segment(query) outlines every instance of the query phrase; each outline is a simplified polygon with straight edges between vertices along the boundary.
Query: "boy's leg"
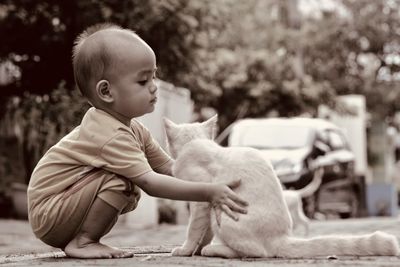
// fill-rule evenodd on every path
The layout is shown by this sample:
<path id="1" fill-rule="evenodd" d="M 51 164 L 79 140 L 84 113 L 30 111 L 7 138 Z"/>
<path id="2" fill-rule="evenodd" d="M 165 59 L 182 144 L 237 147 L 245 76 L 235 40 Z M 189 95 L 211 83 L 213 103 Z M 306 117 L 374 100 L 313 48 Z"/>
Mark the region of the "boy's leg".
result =
<path id="1" fill-rule="evenodd" d="M 100 198 L 96 198 L 82 225 L 80 230 L 74 238 L 67 245 L 64 250 L 67 255 L 71 257 L 82 258 L 121 258 L 132 257 L 133 253 L 114 248 L 100 243 L 100 239 L 109 231 L 111 227 L 116 221 L 116 220 L 119 215 L 119 211 L 104 201 Z"/>
<path id="2" fill-rule="evenodd" d="M 134 210 L 140 197 L 140 191 L 137 187 L 132 185 L 127 179 L 100 169 L 97 169 L 90 173 L 76 184 L 62 194 L 54 197 L 49 204 L 45 205 L 32 217 L 37 218 L 35 222 L 52 225 L 49 231 L 44 236 L 38 236 L 42 241 L 51 246 L 61 248 L 71 257 L 99 257 L 95 255 L 84 255 L 76 254 L 72 241 L 77 241 L 75 237 L 82 237 L 82 233 L 89 233 L 92 240 L 99 239 L 103 236 L 108 233 L 117 221 L 119 214 L 128 212 Z M 117 253 L 115 257 L 120 256 L 125 257 L 127 254 L 122 254 Z M 110 257 L 110 253 L 106 253 L 106 258 Z M 96 230 L 92 236 L 92 230 Z M 132 255 L 128 252 L 127 257 Z M 103 245 L 102 248 L 108 248 Z"/>

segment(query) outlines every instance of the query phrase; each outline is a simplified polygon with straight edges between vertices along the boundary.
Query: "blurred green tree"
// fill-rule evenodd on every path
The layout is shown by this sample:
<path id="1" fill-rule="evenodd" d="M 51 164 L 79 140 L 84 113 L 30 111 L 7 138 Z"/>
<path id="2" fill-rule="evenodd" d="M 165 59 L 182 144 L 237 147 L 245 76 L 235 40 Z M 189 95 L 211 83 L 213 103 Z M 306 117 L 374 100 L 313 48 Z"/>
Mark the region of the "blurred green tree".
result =
<path id="1" fill-rule="evenodd" d="M 221 130 L 237 118 L 275 115 L 292 116 L 306 113 L 313 116 L 322 102 L 334 108 L 336 95 L 354 93 L 366 95 L 369 111 L 383 119 L 400 109 L 400 93 L 397 88 L 400 66 L 400 12 L 400 0 L 348 0 L 336 1 L 333 9 L 319 9 L 307 14 L 302 11 L 301 4 L 304 0 L 251 0 L 243 1 L 231 0 L 205 1 L 185 0 L 122 0 L 72 0 L 68 1 L 14 0 L 3 0 L 0 5 L 0 62 L 11 62 L 20 68 L 21 77 L 8 85 L 0 85 L 1 95 L 0 110 L 6 108 L 6 117 L 20 114 L 21 118 L 12 117 L 24 127 L 22 139 L 27 141 L 25 149 L 40 145 L 33 156 L 27 149 L 24 156 L 29 158 L 26 164 L 32 164 L 45 149 L 78 123 L 87 106 L 75 93 L 71 65 L 71 50 L 75 36 L 88 26 L 101 22 L 113 22 L 134 30 L 153 47 L 157 55 L 160 78 L 191 90 L 197 109 L 206 106 L 211 106 L 218 110 Z M 17 106 L 4 105 L 6 96 L 21 95 L 27 92 Z M 63 95 L 64 102 L 52 94 Z M 27 166 L 27 173 L 33 166 Z"/>
<path id="2" fill-rule="evenodd" d="M 361 94 L 366 96 L 368 112 L 381 119 L 393 115 L 400 107 L 400 93 L 397 89 L 400 66 L 400 12 L 400 0 L 363 0 L 327 1 L 336 4 L 323 8 L 323 3 L 306 15 L 301 5 L 308 1 L 248 0 L 230 6 L 224 29 L 217 29 L 209 45 L 200 56 L 201 65 L 196 73 L 200 77 L 191 80 L 199 84 L 192 87 L 197 104 L 203 102 L 216 108 L 221 115 L 223 127 L 239 117 L 256 116 L 264 116 L 272 111 L 281 116 L 291 116 L 305 113 L 314 115 L 319 104 L 335 107 L 335 96 L 346 94 Z"/>
<path id="3" fill-rule="evenodd" d="M 21 95 L 25 91 L 38 94 L 48 93 L 58 86 L 59 82 L 64 80 L 66 88 L 74 88 L 71 60 L 71 51 L 74 39 L 85 27 L 102 22 L 112 22 L 134 30 L 153 47 L 157 55 L 160 68 L 159 77 L 174 83 L 180 83 L 182 74 L 192 71 L 192 67 L 195 63 L 196 49 L 201 43 L 199 32 L 204 32 L 216 23 L 218 14 L 213 14 L 213 1 L 186 1 L 126 0 L 122 1 L 112 0 L 101 1 L 97 0 L 46 1 L 38 0 L 5 0 L 0 5 L 0 34 L 3 38 L 0 48 L 0 62 L 10 61 L 21 69 L 21 78 L 10 84 L 1 87 L 2 97 L 9 95 Z"/>
<path id="4" fill-rule="evenodd" d="M 5 36 L 0 47 L 0 62 L 11 62 L 21 70 L 21 77 L 14 82 L 1 87 L 1 105 L 0 139 L 13 138 L 18 140 L 17 154 L 22 156 L 24 170 L 18 174 L 8 172 L 9 176 L 25 176 L 24 181 L 28 182 L 30 174 L 38 160 L 45 151 L 78 124 L 88 106 L 74 89 L 74 84 L 71 66 L 71 51 L 74 39 L 85 27 L 102 22 L 112 22 L 134 30 L 153 47 L 157 55 L 159 68 L 159 77 L 179 85 L 184 85 L 182 76 L 191 71 L 196 63 L 196 50 L 206 38 L 202 37 L 217 23 L 222 21 L 219 17 L 219 9 L 213 9 L 213 1 L 178 1 L 132 0 L 118 1 L 114 0 L 100 1 L 93 0 L 71 1 L 5 0 L 0 5 L 0 36 Z M 16 165 L 0 154 L 0 167 Z"/>
<path id="5" fill-rule="evenodd" d="M 3 169 L 6 165 L 9 171 L 4 175 L 0 177 L 0 180 L 10 178 L 9 181 L 16 181 L 28 183 L 33 169 L 39 160 L 46 151 L 59 140 L 73 129 L 80 121 L 86 111 L 90 105 L 82 98 L 77 90 L 69 91 L 65 88 L 62 82 L 59 87 L 48 94 L 42 96 L 31 94 L 27 92 L 21 97 L 16 96 L 9 98 L 6 104 L 6 111 L 0 123 L 0 141 L 14 142 L 14 146 L 8 151 L 4 151 L 8 146 L 1 147 L 3 153 L 8 156 L 3 161 Z M 15 170 L 15 166 L 21 167 Z M 1 153 L 0 162 L 3 156 Z"/>
<path id="6" fill-rule="evenodd" d="M 338 94 L 361 94 L 366 96 L 368 111 L 377 119 L 393 116 L 394 112 L 399 109 L 400 93 L 398 89 L 400 65 L 400 24 L 400 1 L 371 0 L 345 0 L 343 2 L 347 13 L 344 18 L 340 19 L 332 14 L 326 14 L 324 19 L 316 22 L 310 21 L 305 28 L 304 43 L 302 44 L 304 48 L 306 72 L 313 76 L 317 81 L 324 80 L 328 81 Z"/>
<path id="7" fill-rule="evenodd" d="M 360 93 L 367 96 L 369 110 L 383 117 L 391 114 L 399 108 L 399 93 L 394 89 L 393 80 L 399 69 L 399 0 L 346 0 L 334 2 L 341 8 L 315 10 L 312 16 L 301 11 L 302 1 L 255 0 L 241 1 L 232 0 L 204 1 L 108 0 L 104 1 L 94 0 L 71 1 L 5 0 L 0 6 L 0 36 L 4 36 L 0 50 L 0 61 L 9 60 L 20 67 L 22 71 L 21 79 L 0 89 L 3 94 L 20 94 L 24 91 L 35 93 L 49 93 L 63 79 L 67 88 L 74 88 L 70 61 L 72 42 L 76 35 L 86 27 L 95 23 L 107 21 L 117 23 L 135 30 L 153 47 L 158 57 L 159 77 L 180 86 L 190 88 L 197 107 L 212 105 L 220 114 L 222 128 L 228 123 L 239 117 L 252 116 L 264 116 L 272 111 L 283 116 L 290 116 L 304 113 L 315 114 L 318 104 L 323 103 L 334 107 L 336 94 Z"/>

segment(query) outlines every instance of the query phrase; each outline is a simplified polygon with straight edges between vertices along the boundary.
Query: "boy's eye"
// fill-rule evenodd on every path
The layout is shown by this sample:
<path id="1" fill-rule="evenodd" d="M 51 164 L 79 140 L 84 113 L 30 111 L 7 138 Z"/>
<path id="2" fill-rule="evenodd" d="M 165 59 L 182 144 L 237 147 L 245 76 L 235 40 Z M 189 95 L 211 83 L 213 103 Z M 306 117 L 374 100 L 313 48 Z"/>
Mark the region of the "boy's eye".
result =
<path id="1" fill-rule="evenodd" d="M 137 82 L 139 83 L 139 84 L 143 86 L 147 83 L 147 80 L 142 80 Z"/>
<path id="2" fill-rule="evenodd" d="M 147 82 L 148 84 L 149 80 L 156 79 L 156 73 L 154 72 L 152 76 L 148 75 L 150 76 L 145 76 L 141 77 L 144 79 L 137 82 L 137 83 L 141 85 L 142 86 L 146 85 Z"/>

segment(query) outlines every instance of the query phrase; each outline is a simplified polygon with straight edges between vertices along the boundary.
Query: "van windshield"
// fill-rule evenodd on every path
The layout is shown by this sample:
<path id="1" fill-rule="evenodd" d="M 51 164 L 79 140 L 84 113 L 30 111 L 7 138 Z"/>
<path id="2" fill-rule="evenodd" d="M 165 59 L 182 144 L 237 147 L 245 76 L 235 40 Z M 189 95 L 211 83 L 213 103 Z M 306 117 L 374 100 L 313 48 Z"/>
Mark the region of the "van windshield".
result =
<path id="1" fill-rule="evenodd" d="M 259 149 L 292 149 L 301 148 L 306 146 L 310 143 L 311 135 L 311 130 L 309 127 L 293 125 L 255 125 L 253 126 L 247 127 L 238 135 L 239 146 L 246 146 L 253 147 Z"/>

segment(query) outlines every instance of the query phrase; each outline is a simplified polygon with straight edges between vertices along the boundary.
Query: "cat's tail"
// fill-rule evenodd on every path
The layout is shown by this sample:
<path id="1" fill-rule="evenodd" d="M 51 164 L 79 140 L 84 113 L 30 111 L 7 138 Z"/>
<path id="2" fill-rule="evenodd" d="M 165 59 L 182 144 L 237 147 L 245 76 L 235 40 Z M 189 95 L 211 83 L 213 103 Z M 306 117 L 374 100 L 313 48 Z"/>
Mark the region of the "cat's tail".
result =
<path id="1" fill-rule="evenodd" d="M 320 168 L 314 172 L 312 181 L 302 189 L 296 190 L 302 198 L 305 198 L 310 196 L 314 194 L 318 189 L 322 181 L 322 177 L 324 173 L 323 168 Z"/>
<path id="2" fill-rule="evenodd" d="M 377 231 L 371 234 L 355 236 L 322 236 L 306 239 L 305 238 L 283 237 L 278 240 L 272 245 L 277 248 L 275 256 L 287 258 L 306 258 L 318 256 L 340 255 L 361 256 L 375 255 L 376 256 L 395 256 L 399 254 L 399 247 L 395 236 L 383 232 Z"/>

